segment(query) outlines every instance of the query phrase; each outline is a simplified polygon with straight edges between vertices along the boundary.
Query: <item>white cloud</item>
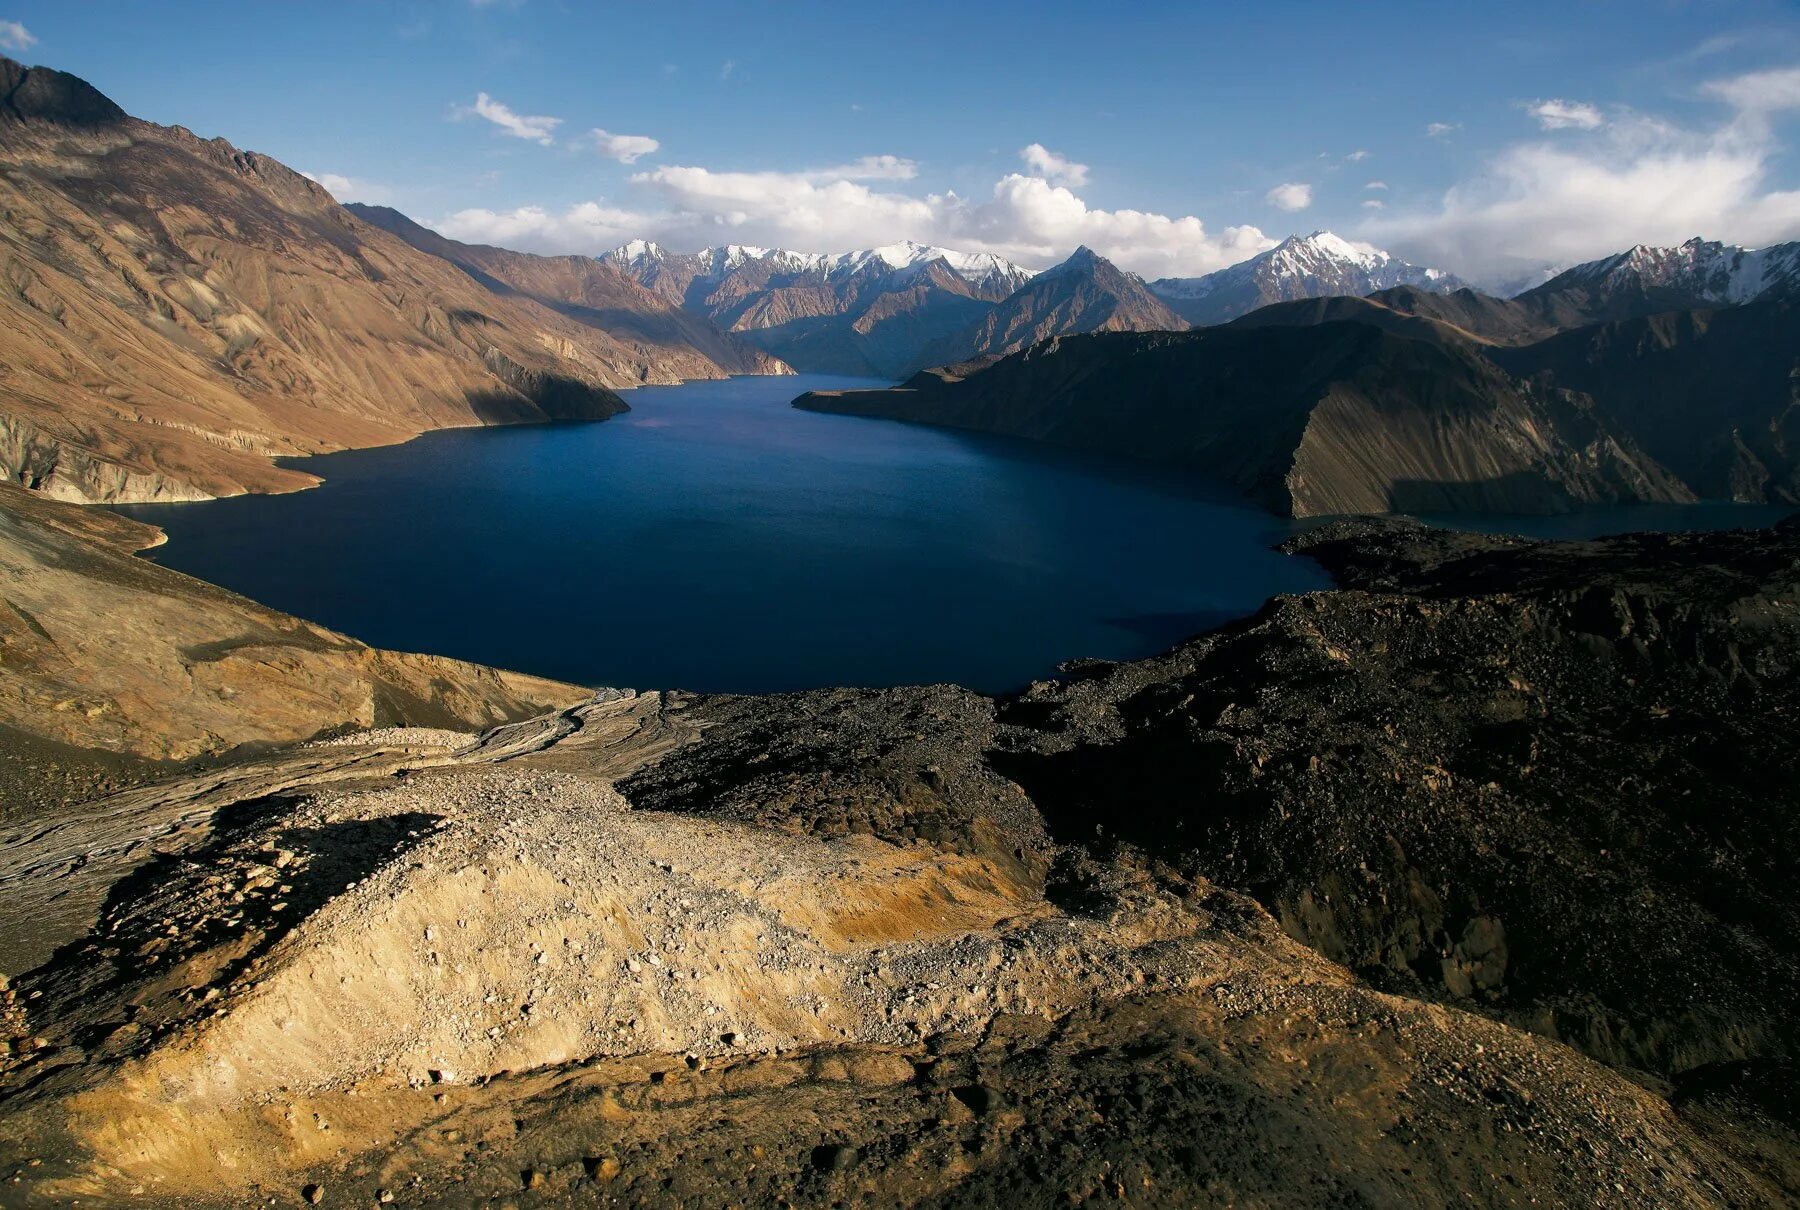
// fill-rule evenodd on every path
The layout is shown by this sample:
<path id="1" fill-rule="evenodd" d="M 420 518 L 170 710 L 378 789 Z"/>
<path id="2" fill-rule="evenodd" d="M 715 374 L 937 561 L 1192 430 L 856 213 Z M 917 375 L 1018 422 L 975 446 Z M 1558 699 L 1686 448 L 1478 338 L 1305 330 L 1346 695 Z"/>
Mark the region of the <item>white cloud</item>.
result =
<path id="1" fill-rule="evenodd" d="M 1785 109 L 1800 108 L 1800 66 L 1752 73 L 1707 84 L 1705 91 L 1747 114 L 1758 115 Z"/>
<path id="2" fill-rule="evenodd" d="M 1052 184 L 1079 187 L 1088 183 L 1089 169 L 1087 165 L 1073 161 L 1060 153 L 1049 150 L 1044 145 L 1034 142 L 1021 149 L 1018 154 L 1032 175 L 1046 179 Z"/>
<path id="3" fill-rule="evenodd" d="M 1365 190 L 1388 190 L 1388 184 L 1382 180 L 1371 180 L 1365 186 Z"/>
<path id="4" fill-rule="evenodd" d="M 1572 129 L 1593 130 L 1605 124 L 1600 109 L 1590 104 L 1553 98 L 1536 101 L 1526 106 L 1527 112 L 1546 130 Z"/>
<path id="5" fill-rule="evenodd" d="M 586 201 L 557 215 L 537 206 L 526 206 L 502 213 L 483 208 L 464 209 L 427 225 L 443 235 L 468 242 L 489 243 L 514 249 L 547 252 L 599 252 L 654 229 L 655 216 L 635 213 Z"/>
<path id="6" fill-rule="evenodd" d="M 656 152 L 660 146 L 659 140 L 647 136 L 615 134 L 600 128 L 595 128 L 588 134 L 588 143 L 602 155 L 625 164 L 635 164 L 640 157 Z"/>
<path id="7" fill-rule="evenodd" d="M 21 22 L 10 20 L 0 20 L 0 48 L 18 52 L 23 52 L 39 41 Z"/>
<path id="8" fill-rule="evenodd" d="M 1012 173 L 998 180 L 987 198 L 966 198 L 953 193 L 906 194 L 874 183 L 910 178 L 914 165 L 895 156 L 870 156 L 838 168 L 784 172 L 724 172 L 696 166 L 667 165 L 634 174 L 631 184 L 655 203 L 637 210 L 592 201 L 558 213 L 534 205 L 510 211 L 464 210 L 432 224 L 450 237 L 543 252 L 600 252 L 636 236 L 687 249 L 728 242 L 785 247 L 803 251 L 837 251 L 910 239 L 973 251 L 991 251 L 1037 268 L 1056 263 L 1082 243 L 1144 276 L 1189 276 L 1225 267 L 1271 247 L 1274 242 L 1253 226 L 1230 227 L 1214 233 L 1197 217 L 1092 208 L 1069 189 L 1041 177 Z"/>
<path id="9" fill-rule="evenodd" d="M 1306 209 L 1312 203 L 1312 185 L 1304 183 L 1289 182 L 1277 186 L 1269 190 L 1265 197 L 1266 201 L 1284 211 L 1295 212 Z"/>
<path id="10" fill-rule="evenodd" d="M 1770 166 L 1783 151 L 1765 117 L 1777 109 L 1800 108 L 1800 70 L 1755 73 L 1713 83 L 1705 92 L 1731 105 L 1733 111 L 1714 128 L 1686 129 L 1648 115 L 1620 115 L 1578 148 L 1561 142 L 1535 141 L 1514 145 L 1493 156 L 1478 176 L 1450 188 L 1433 211 L 1385 215 L 1366 224 L 1360 233 L 1411 260 L 1439 264 L 1475 280 L 1500 281 L 1544 263 L 1570 264 L 1603 256 L 1638 243 L 1674 244 L 1696 235 L 1754 246 L 1800 237 L 1800 190 L 1771 189 L 1768 180 Z"/>
<path id="11" fill-rule="evenodd" d="M 334 173 L 316 173 L 304 171 L 300 174 L 323 187 L 338 202 L 361 202 L 371 204 L 384 204 L 392 200 L 392 191 L 385 186 Z"/>
<path id="12" fill-rule="evenodd" d="M 1363 149 L 1358 149 L 1348 154 L 1345 158 L 1347 161 L 1352 163 L 1359 162 L 1369 157 L 1371 153 Z"/>
<path id="13" fill-rule="evenodd" d="M 472 108 L 458 110 L 459 116 L 474 114 L 492 123 L 511 136 L 549 145 L 554 141 L 552 132 L 562 121 L 559 117 L 522 115 L 514 112 L 511 108 L 481 92 Z"/>
<path id="14" fill-rule="evenodd" d="M 1385 207 L 1385 203 L 1379 199 L 1366 199 L 1361 204 L 1363 208 L 1371 210 L 1380 210 Z"/>
<path id="15" fill-rule="evenodd" d="M 805 175 L 817 180 L 839 177 L 854 180 L 880 179 L 885 180 L 910 180 L 917 176 L 917 161 L 891 155 L 863 156 L 852 163 L 811 171 Z"/>
<path id="16" fill-rule="evenodd" d="M 720 81 L 728 80 L 734 72 L 737 65 L 735 59 L 727 59 L 721 65 L 718 75 Z"/>
<path id="17" fill-rule="evenodd" d="M 1432 122 L 1427 125 L 1426 130 L 1428 137 L 1439 137 L 1458 129 L 1460 124 L 1452 124 L 1440 122 Z"/>

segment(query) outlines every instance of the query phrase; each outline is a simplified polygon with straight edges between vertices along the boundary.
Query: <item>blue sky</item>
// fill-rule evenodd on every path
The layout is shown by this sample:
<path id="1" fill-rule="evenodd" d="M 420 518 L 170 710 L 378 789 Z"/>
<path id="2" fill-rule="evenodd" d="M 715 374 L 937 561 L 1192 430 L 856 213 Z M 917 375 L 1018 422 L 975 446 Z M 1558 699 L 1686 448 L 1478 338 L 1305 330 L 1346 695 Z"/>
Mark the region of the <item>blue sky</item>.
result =
<path id="1" fill-rule="evenodd" d="M 134 113 L 265 152 L 324 180 L 344 199 L 388 202 L 457 236 L 544 251 L 597 251 L 639 234 L 681 249 L 735 241 L 822 251 L 906 239 L 998 251 L 1039 268 L 1085 242 L 1147 276 L 1202 272 L 1248 255 L 1283 235 L 1324 226 L 1487 281 L 1644 242 L 1671 242 L 1696 234 L 1756 244 L 1800 236 L 1800 167 L 1789 149 L 1800 113 L 1800 8 L 1771 0 L 1385 4 L 683 4 L 592 5 L 533 0 L 417 4 L 69 3 L 0 3 L 0 38 L 16 56 L 82 74 Z"/>

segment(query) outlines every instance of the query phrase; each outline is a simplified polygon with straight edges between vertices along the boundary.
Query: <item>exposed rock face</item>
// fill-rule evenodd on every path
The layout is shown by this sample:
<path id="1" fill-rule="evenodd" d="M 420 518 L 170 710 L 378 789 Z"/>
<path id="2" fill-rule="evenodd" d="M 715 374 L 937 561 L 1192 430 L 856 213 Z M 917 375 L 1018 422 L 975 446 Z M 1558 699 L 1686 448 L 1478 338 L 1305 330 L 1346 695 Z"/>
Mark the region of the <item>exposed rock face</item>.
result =
<path id="1" fill-rule="evenodd" d="M 1440 270 L 1413 265 L 1372 246 L 1351 243 L 1328 231 L 1316 231 L 1306 236 L 1293 236 L 1273 248 L 1236 265 L 1197 278 L 1161 279 L 1151 283 L 1149 290 L 1185 320 L 1197 326 L 1219 324 L 1273 303 L 1341 296 L 1356 297 L 1399 286 L 1409 286 L 1426 293 L 1447 293 L 1466 287 L 1458 278 Z"/>
<path id="2" fill-rule="evenodd" d="M 1691 493 L 1578 397 L 1515 380 L 1457 342 L 1414 341 L 1365 324 L 1333 323 L 1302 329 L 1220 329 L 1178 334 L 1099 334 L 1048 341 L 984 367 L 921 374 L 893 391 L 808 393 L 795 406 L 940 424 L 1190 465 L 1236 484 L 1278 511 L 1297 517 L 1356 512 L 1474 510 L 1547 513 L 1598 502 L 1692 499 Z"/>
<path id="3" fill-rule="evenodd" d="M 1059 835 L 1115 843 L 1146 848 L 1187 871 L 1252 891 L 1290 933 L 1387 989 L 1422 988 L 1575 1045 L 1609 1062 L 1682 1080 L 1721 1062 L 1790 1058 L 1798 1035 L 1786 1006 L 1800 987 L 1800 912 L 1784 871 L 1800 798 L 1800 755 L 1784 734 L 1800 705 L 1800 524 L 1754 533 L 1626 536 L 1579 544 L 1472 537 L 1397 522 L 1337 522 L 1292 543 L 1344 583 L 1344 591 L 1275 600 L 1260 617 L 1147 662 L 1103 668 L 1002 705 L 999 769 L 1026 790 Z"/>
<path id="4" fill-rule="evenodd" d="M 1800 502 L 1800 301 L 1772 300 L 1713 310 L 1672 312 L 1577 329 L 1519 349 L 1497 349 L 1489 356 L 1512 372 L 1584 393 L 1635 436 L 1641 446 L 1703 497 L 1751 501 Z"/>
<path id="5" fill-rule="evenodd" d="M 68 500 L 126 501 L 185 499 L 308 487 L 311 477 L 270 464 L 270 457 L 397 441 L 433 427 L 550 419 L 600 419 L 625 407 L 609 387 L 644 381 L 647 361 L 598 331 L 521 296 L 498 297 L 456 269 L 349 215 L 315 184 L 264 156 L 128 117 L 81 80 L 7 61 L 0 68 L 8 99 L 0 109 L 0 203 L 8 218 L 0 232 L 0 358 L 8 369 L 0 422 L 0 476 Z"/>
<path id="6" fill-rule="evenodd" d="M 716 698 L 615 694 L 451 748 L 393 736 L 275 756 L 108 800 L 0 855 L 0 944 L 46 915 L 18 886 L 62 885 L 54 958 L 10 983 L 4 1016 L 15 1041 L 0 1079 L 0 1155 L 20 1172 L 17 1196 L 111 1204 L 147 1195 L 206 1207 L 324 1188 L 336 1199 L 463 1204 L 480 1199 L 965 1204 L 1103 1196 L 1146 1204 L 1512 1201 L 1744 1205 L 1792 1200 L 1796 1133 L 1783 1088 L 1795 1041 L 1795 899 L 1788 876 L 1800 771 L 1791 737 L 1800 683 L 1800 530 L 1559 544 L 1473 538 L 1390 523 L 1330 526 L 1304 542 L 1348 587 L 1274 602 L 1258 617 L 1133 665 L 1092 664 L 997 702 L 951 687 Z M 134 817 L 165 855 L 116 843 Z"/>
<path id="7" fill-rule="evenodd" d="M 792 372 L 782 362 L 636 283 L 610 261 L 582 256 L 538 256 L 485 245 L 469 245 L 445 238 L 391 208 L 350 203 L 345 208 L 367 222 L 400 237 L 416 249 L 452 263 L 497 295 L 527 298 L 593 328 L 621 347 L 620 358 L 638 363 L 641 382 L 665 383 L 682 379 L 718 378 L 734 374 L 779 374 Z"/>
<path id="8" fill-rule="evenodd" d="M 0 748 L 0 810 L 9 813 L 63 791 L 58 787 L 154 763 L 215 757 L 242 746 L 292 742 L 335 728 L 407 723 L 481 728 L 584 698 L 579 688 L 438 658 L 382 651 L 137 558 L 131 552 L 160 542 L 159 531 L 112 514 L 47 501 L 13 485 L 0 484 Z"/>
<path id="9" fill-rule="evenodd" d="M 1141 279 L 1120 269 L 1084 246 L 1060 265 L 1039 274 L 961 333 L 928 348 L 912 363 L 912 369 L 999 357 L 1056 336 L 1093 332 L 1181 331 L 1189 325 L 1152 294 Z"/>

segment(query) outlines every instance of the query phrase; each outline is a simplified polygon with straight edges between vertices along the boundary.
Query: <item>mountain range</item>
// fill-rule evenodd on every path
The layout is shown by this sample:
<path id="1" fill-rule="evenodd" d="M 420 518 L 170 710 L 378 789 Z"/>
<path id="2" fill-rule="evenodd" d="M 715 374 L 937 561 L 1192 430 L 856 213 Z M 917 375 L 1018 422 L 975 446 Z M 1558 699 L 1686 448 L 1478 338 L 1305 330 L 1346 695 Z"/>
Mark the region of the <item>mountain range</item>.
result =
<path id="1" fill-rule="evenodd" d="M 0 232 L 0 346 L 9 390 L 0 418 L 0 475 L 49 496 L 78 501 L 175 500 L 306 487 L 316 480 L 273 459 L 393 441 L 446 425 L 603 418 L 625 408 L 614 388 L 699 377 L 814 370 L 899 378 L 947 365 L 885 400 L 811 405 L 879 409 L 1114 450 L 1197 459 L 1287 511 L 1431 507 L 1556 508 L 1609 499 L 1788 499 L 1797 490 L 1790 435 L 1791 301 L 1800 290 L 1800 243 L 1750 250 L 1696 239 L 1675 248 L 1640 247 L 1571 268 L 1511 299 L 1485 295 L 1446 275 L 1319 230 L 1207 277 L 1146 282 L 1086 248 L 1040 273 L 991 255 L 906 243 L 830 255 L 732 245 L 684 255 L 638 240 L 601 257 L 538 256 L 449 240 L 389 208 L 337 205 L 320 186 L 267 157 L 131 117 L 81 79 L 0 59 L 0 199 L 11 221 Z M 1196 406 L 1198 387 L 1278 347 L 1297 364 L 1272 366 L 1270 408 Z M 1160 335 L 1223 319 L 1234 329 L 1300 328 L 1313 334 L 1167 341 Z M 1083 417 L 1129 378 L 1142 397 L 1102 420 Z M 1232 416 L 1237 453 L 1194 428 Z M 1155 352 L 1124 376 L 1100 368 L 1138 348 Z M 1029 413 L 995 404 L 1017 388 L 1041 393 Z M 1390 341 L 1328 332 L 1340 321 L 1383 331 Z M 1144 334 L 1144 339 L 1058 344 L 1082 333 Z M 1044 371 L 1082 367 L 1046 393 Z M 1157 365 L 1173 377 L 1164 385 L 1144 377 Z M 1430 344 L 1429 356 L 1392 341 Z"/>
<path id="2" fill-rule="evenodd" d="M 1190 465 L 1237 484 L 1283 514 L 1302 516 L 1355 512 L 1557 512 L 1600 503 L 1730 500 L 1800 503 L 1800 280 L 1794 243 L 1751 252 L 1695 240 L 1676 249 L 1640 248 L 1569 270 L 1511 300 L 1459 287 L 1445 293 L 1406 284 L 1363 297 L 1333 296 L 1276 303 L 1198 333 L 1059 337 L 988 364 L 973 363 L 920 373 L 896 390 L 808 394 L 796 406 L 941 424 Z"/>
<path id="3" fill-rule="evenodd" d="M 1295 236 L 1243 262 L 1197 278 L 1162 278 L 1150 284 L 1150 290 L 1185 320 L 1198 327 L 1221 323 L 1271 303 L 1338 295 L 1359 296 L 1394 287 L 1405 286 L 1442 294 L 1465 287 L 1463 282 L 1445 271 L 1413 265 L 1373 246 L 1349 241 L 1322 229 L 1305 236 Z"/>
<path id="4" fill-rule="evenodd" d="M 134 118 L 81 79 L 0 59 L 0 348 L 7 390 L 0 416 L 0 477 L 73 502 L 181 500 L 309 487 L 317 479 L 271 459 L 400 441 L 434 427 L 556 419 L 602 419 L 626 408 L 613 388 L 778 368 L 764 356 L 680 312 L 623 276 L 491 250 L 419 249 L 340 206 L 317 184 L 266 156 Z"/>

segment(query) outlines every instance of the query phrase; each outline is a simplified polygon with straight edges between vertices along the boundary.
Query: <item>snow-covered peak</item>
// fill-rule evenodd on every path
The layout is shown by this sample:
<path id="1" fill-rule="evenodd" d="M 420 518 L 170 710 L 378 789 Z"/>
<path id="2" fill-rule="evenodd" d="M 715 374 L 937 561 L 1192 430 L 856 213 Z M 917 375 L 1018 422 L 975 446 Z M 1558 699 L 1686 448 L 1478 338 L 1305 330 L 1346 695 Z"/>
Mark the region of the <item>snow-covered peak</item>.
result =
<path id="1" fill-rule="evenodd" d="M 1547 292 L 1580 289 L 1598 293 L 1654 291 L 1682 296 L 1701 302 L 1736 305 L 1772 293 L 1792 294 L 1800 287 L 1800 243 L 1781 244 L 1759 249 L 1749 249 L 1695 237 L 1678 246 L 1664 247 L 1639 244 L 1623 252 L 1573 267 L 1538 288 Z"/>
<path id="2" fill-rule="evenodd" d="M 1305 236 L 1293 236 L 1262 255 L 1273 262 L 1285 265 L 1317 263 L 1321 261 L 1354 264 L 1371 269 L 1387 263 L 1392 259 L 1388 253 L 1366 243 L 1348 241 L 1328 230 L 1319 230 Z"/>
<path id="3" fill-rule="evenodd" d="M 1220 322 L 1272 302 L 1340 295 L 1364 295 L 1396 286 L 1408 285 L 1437 292 L 1451 292 L 1464 284 L 1443 270 L 1410 264 L 1375 246 L 1343 238 L 1326 229 L 1294 236 L 1238 264 L 1197 278 L 1169 278 L 1150 283 L 1154 294 L 1178 304 L 1177 309 L 1193 322 L 1206 323 Z"/>
<path id="4" fill-rule="evenodd" d="M 751 263 L 761 264 L 778 273 L 799 275 L 818 274 L 832 282 L 877 268 L 881 272 L 904 273 L 939 260 L 970 284 L 1009 292 L 1033 276 L 1033 272 L 991 253 L 967 252 L 909 241 L 839 253 L 808 253 L 738 244 L 703 249 L 693 254 L 671 254 L 652 241 L 632 240 L 609 253 L 607 258 L 631 269 L 646 269 L 678 259 L 685 261 L 698 280 L 718 280 Z"/>
<path id="5" fill-rule="evenodd" d="M 659 245 L 654 242 L 638 239 L 633 239 L 612 252 L 611 259 L 632 263 L 661 260 L 664 255 Z"/>

